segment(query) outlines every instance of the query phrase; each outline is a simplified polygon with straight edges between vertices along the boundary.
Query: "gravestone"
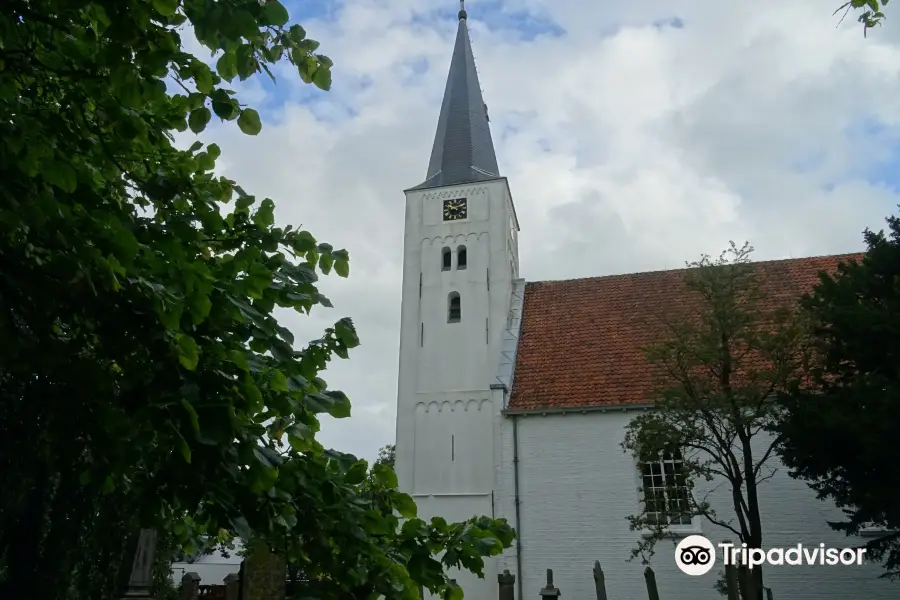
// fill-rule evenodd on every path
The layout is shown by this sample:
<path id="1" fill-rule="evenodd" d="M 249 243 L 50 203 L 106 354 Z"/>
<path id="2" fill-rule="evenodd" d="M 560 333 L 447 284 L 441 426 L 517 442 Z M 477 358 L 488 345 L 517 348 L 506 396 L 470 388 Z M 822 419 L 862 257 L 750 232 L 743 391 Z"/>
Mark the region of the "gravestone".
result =
<path id="1" fill-rule="evenodd" d="M 286 563 L 283 558 L 270 552 L 267 545 L 263 542 L 257 542 L 251 549 L 249 554 L 243 562 L 241 578 L 242 594 L 242 600 L 284 600 L 286 593 Z"/>
<path id="2" fill-rule="evenodd" d="M 150 589 L 152 582 L 152 568 L 156 552 L 158 534 L 155 530 L 141 529 L 132 565 L 132 569 L 126 593 L 121 599 L 126 600 L 152 600 Z"/>

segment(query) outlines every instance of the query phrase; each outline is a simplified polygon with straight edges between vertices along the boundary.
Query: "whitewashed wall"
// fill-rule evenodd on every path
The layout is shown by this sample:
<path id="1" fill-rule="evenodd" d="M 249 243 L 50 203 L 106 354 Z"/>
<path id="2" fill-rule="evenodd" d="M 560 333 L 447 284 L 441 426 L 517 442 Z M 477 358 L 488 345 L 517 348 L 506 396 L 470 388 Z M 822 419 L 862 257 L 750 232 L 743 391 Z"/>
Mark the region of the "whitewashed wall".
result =
<path id="1" fill-rule="evenodd" d="M 241 547 L 238 542 L 234 551 L 229 552 L 229 558 L 225 557 L 218 551 L 210 555 L 203 556 L 193 563 L 177 562 L 172 564 L 172 578 L 175 585 L 179 585 L 184 575 L 190 572 L 197 573 L 201 578 L 201 585 L 220 585 L 228 574 L 239 572 L 242 558 L 236 555 Z"/>
<path id="2" fill-rule="evenodd" d="M 612 411 L 582 414 L 519 416 L 519 477 L 524 598 L 536 598 L 544 583 L 545 569 L 552 568 L 563 598 L 589 600 L 595 597 L 591 569 L 596 559 L 604 568 L 609 599 L 630 600 L 646 596 L 641 561 L 626 562 L 639 534 L 630 531 L 625 517 L 638 510 L 639 484 L 635 462 L 620 447 L 626 425 L 635 412 Z M 840 511 L 818 500 L 804 483 L 791 479 L 783 469 L 760 487 L 766 547 L 792 546 L 798 543 L 836 547 L 854 546 L 866 541 L 831 531 L 826 522 L 840 520 Z M 900 597 L 900 585 L 876 578 L 884 572 L 878 565 L 861 566 L 768 567 L 764 578 L 778 600 L 876 600 Z M 660 542 L 651 564 L 657 577 L 661 597 L 667 600 L 696 600 L 721 598 L 711 589 L 720 567 L 701 577 L 684 576 L 674 564 L 674 541 Z M 497 475 L 497 509 L 514 523 L 512 445 L 512 418 L 503 420 Z M 733 533 L 704 521 L 700 533 L 714 541 L 736 538 Z M 725 483 L 709 497 L 722 516 L 726 514 L 730 489 Z M 497 568 L 517 572 L 514 550 L 501 559 Z M 720 482 L 702 483 L 699 490 L 714 488 Z"/>
<path id="3" fill-rule="evenodd" d="M 518 262 L 514 210 L 505 178 L 489 182 L 407 192 L 398 391 L 396 467 L 401 490 L 413 494 L 422 517 L 440 516 L 452 522 L 492 513 L 495 475 L 494 441 L 503 399 L 495 399 L 490 387 L 495 382 Z M 464 573 L 456 576 L 471 600 L 495 600 L 497 580 L 490 560 L 482 581 Z M 443 202 L 448 199 L 467 198 L 467 219 L 445 222 L 442 218 Z M 448 295 L 460 294 L 462 313 L 460 322 L 448 323 Z M 442 270 L 442 252 L 445 247 L 452 251 L 451 269 Z M 468 259 L 464 269 L 459 268 L 458 251 L 464 245 Z"/>

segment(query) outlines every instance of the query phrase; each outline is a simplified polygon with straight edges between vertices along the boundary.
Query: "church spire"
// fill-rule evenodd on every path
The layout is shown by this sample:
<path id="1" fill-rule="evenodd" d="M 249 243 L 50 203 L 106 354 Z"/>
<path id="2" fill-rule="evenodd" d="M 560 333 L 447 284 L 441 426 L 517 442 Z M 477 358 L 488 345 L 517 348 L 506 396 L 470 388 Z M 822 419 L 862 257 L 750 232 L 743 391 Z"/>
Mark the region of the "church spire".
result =
<path id="1" fill-rule="evenodd" d="M 425 181 L 415 188 L 429 188 L 495 179 L 500 176 L 488 121 L 487 109 L 482 96 L 467 27 L 467 13 L 462 0 L 458 14 L 459 24 L 432 152 Z"/>

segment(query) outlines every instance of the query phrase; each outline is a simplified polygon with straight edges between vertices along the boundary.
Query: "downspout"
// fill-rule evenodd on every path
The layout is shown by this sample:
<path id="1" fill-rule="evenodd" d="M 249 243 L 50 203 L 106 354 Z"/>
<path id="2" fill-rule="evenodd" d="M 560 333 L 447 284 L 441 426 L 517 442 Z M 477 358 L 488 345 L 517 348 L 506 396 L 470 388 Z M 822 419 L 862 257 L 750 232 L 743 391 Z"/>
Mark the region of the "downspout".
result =
<path id="1" fill-rule="evenodd" d="M 513 466 L 514 488 L 515 521 L 516 537 L 516 565 L 518 589 L 518 599 L 523 600 L 522 546 L 521 537 L 520 496 L 519 491 L 519 467 L 518 444 L 518 417 L 512 414 L 513 434 Z"/>

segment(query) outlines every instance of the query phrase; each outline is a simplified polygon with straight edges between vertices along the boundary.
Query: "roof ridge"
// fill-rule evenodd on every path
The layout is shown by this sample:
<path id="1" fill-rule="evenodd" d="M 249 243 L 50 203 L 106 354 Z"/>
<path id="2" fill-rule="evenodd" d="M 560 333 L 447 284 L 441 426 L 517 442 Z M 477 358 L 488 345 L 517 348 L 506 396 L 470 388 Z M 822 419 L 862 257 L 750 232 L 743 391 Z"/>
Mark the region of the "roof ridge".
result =
<path id="1" fill-rule="evenodd" d="M 590 281 L 620 277 L 629 277 L 639 275 L 649 275 L 665 273 L 676 273 L 691 270 L 687 266 L 675 269 L 658 269 L 654 270 L 612 274 L 564 279 L 547 279 L 534 281 L 530 281 L 527 285 L 550 284 L 575 282 L 584 281 Z M 866 253 L 861 251 L 859 252 L 854 252 L 834 254 L 826 254 L 804 257 L 772 259 L 757 261 L 751 261 L 751 265 L 765 265 L 774 263 L 798 261 L 809 261 L 819 259 L 849 257 L 861 256 Z"/>

